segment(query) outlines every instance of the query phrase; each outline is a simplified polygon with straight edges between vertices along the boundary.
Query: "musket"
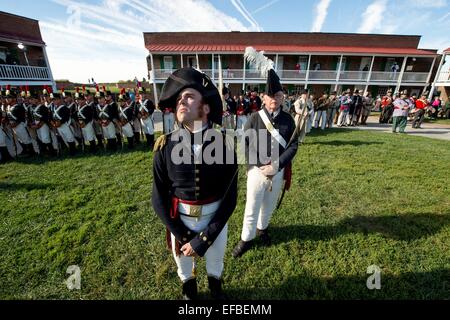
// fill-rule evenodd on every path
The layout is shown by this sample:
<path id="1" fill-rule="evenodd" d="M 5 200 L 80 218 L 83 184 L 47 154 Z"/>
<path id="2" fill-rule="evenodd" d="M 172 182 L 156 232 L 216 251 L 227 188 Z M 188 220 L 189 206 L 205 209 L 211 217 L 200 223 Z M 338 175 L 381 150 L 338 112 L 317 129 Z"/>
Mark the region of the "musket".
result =
<path id="1" fill-rule="evenodd" d="M 305 106 L 302 113 L 299 116 L 296 122 L 296 125 L 293 133 L 287 145 L 286 146 L 285 150 L 293 143 L 298 141 L 297 139 L 305 132 L 306 128 L 306 121 L 308 117 L 308 108 Z M 286 180 L 284 180 L 284 182 L 282 192 L 278 200 L 277 204 L 276 209 L 279 209 L 280 207 L 286 191 Z"/>

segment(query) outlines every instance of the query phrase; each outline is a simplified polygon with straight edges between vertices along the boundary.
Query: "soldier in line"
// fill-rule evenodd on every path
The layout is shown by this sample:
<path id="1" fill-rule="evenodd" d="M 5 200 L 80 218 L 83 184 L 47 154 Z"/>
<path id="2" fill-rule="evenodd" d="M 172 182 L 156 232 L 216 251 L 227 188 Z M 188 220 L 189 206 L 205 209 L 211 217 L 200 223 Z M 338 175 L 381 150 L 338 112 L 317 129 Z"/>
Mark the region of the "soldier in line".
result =
<path id="1" fill-rule="evenodd" d="M 57 155 L 57 150 L 53 147 L 52 140 L 52 136 L 50 126 L 50 121 L 51 115 L 50 111 L 46 105 L 43 98 L 39 104 L 39 97 L 36 92 L 32 92 L 29 99 L 30 103 L 29 110 L 29 115 L 30 119 L 29 126 L 36 131 L 39 148 L 41 155 L 46 152 L 53 157 Z"/>
<path id="2" fill-rule="evenodd" d="M 71 124 L 71 112 L 68 106 L 63 102 L 63 96 L 59 93 L 53 93 L 51 97 L 52 97 L 53 106 L 53 110 L 51 114 L 51 124 L 57 131 L 63 141 L 69 148 L 69 154 L 73 157 L 76 153 L 76 143 L 75 136 L 72 129 Z"/>
<path id="3" fill-rule="evenodd" d="M 392 91 L 390 88 L 382 99 L 381 104 L 382 110 L 380 114 L 379 123 L 389 123 L 391 119 L 393 111 L 393 102 Z"/>
<path id="4" fill-rule="evenodd" d="M 86 101 L 86 102 L 89 106 L 89 108 L 95 109 L 94 116 L 93 126 L 97 140 L 99 150 L 104 150 L 103 135 L 103 129 L 101 125 L 97 110 L 98 110 L 98 101 L 96 97 L 92 94 L 90 90 L 86 89 L 84 85 L 83 86 L 83 91 L 82 91 L 85 97 Z"/>
<path id="5" fill-rule="evenodd" d="M 26 117 L 27 111 L 24 105 L 17 102 L 17 92 L 8 86 L 5 93 L 7 108 L 7 114 L 8 122 L 24 151 L 28 156 L 35 156 L 36 154 L 33 146 L 32 139 L 27 127 L 27 121 Z"/>
<path id="6" fill-rule="evenodd" d="M 226 129 L 235 129 L 235 122 L 234 118 L 236 113 L 236 101 L 231 97 L 231 93 L 229 88 L 225 87 L 222 89 L 222 93 L 224 100 L 223 122 L 223 128 Z"/>
<path id="7" fill-rule="evenodd" d="M 118 115 L 118 121 L 123 137 L 127 139 L 128 145 L 128 149 L 133 149 L 135 141 L 135 134 L 133 126 L 135 118 L 135 107 L 134 103 L 129 103 L 130 101 L 129 93 L 122 89 L 121 93 L 118 99 L 119 104 Z"/>
<path id="8" fill-rule="evenodd" d="M 154 144 L 154 127 L 153 114 L 155 110 L 155 106 L 149 95 L 146 91 L 143 86 L 139 101 L 137 103 L 139 119 L 145 135 L 146 137 L 147 145 L 152 151 Z"/>
<path id="9" fill-rule="evenodd" d="M 8 144 L 10 138 L 9 135 L 9 131 L 7 115 L 6 110 L 7 105 L 6 100 L 6 91 L 2 90 L 0 93 L 0 163 L 5 163 L 14 160 L 8 149 Z"/>
<path id="10" fill-rule="evenodd" d="M 334 120 L 336 113 L 340 106 L 340 104 L 339 100 L 337 96 L 337 92 L 336 91 L 332 91 L 330 94 L 330 105 L 328 109 L 327 110 L 327 128 L 331 129 L 333 126 Z"/>
<path id="11" fill-rule="evenodd" d="M 103 91 L 97 91 L 96 96 L 98 98 L 97 113 L 97 117 L 98 121 L 102 128 L 103 136 L 107 141 L 106 149 L 110 151 L 117 151 L 117 146 L 116 123 L 118 116 L 118 109 L 117 104 L 113 101 L 110 92 L 106 93 Z"/>
<path id="12" fill-rule="evenodd" d="M 91 153 L 96 153 L 97 149 L 96 142 L 96 136 L 94 127 L 95 119 L 95 109 L 93 104 L 88 104 L 86 98 L 84 94 L 80 92 L 79 88 L 76 88 L 75 99 L 77 106 L 77 111 L 76 116 L 77 122 L 81 129 L 83 137 L 83 141 L 84 145 L 89 142 L 89 148 Z"/>

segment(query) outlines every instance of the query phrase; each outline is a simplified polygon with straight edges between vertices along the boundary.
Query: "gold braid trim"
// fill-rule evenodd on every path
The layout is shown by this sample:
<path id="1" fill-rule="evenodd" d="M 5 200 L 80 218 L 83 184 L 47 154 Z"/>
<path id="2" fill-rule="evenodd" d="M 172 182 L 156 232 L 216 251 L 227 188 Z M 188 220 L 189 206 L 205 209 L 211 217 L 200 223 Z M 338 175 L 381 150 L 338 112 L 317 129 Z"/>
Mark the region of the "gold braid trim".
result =
<path id="1" fill-rule="evenodd" d="M 167 137 L 166 135 L 162 135 L 156 140 L 153 151 L 155 152 L 161 150 L 166 145 L 167 141 Z"/>

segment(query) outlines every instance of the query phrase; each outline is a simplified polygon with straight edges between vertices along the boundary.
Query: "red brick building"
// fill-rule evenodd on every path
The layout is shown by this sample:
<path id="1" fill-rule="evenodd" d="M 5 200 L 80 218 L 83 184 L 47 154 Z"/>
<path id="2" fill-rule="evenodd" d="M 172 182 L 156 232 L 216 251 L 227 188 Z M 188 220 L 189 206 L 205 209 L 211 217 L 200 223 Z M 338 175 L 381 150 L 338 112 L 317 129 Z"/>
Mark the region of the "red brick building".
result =
<path id="1" fill-rule="evenodd" d="M 0 12 L 0 86 L 11 85 L 15 87 L 26 86 L 40 86 L 47 85 L 56 88 L 46 51 L 46 46 L 42 38 L 38 21 L 4 12 Z"/>
<path id="2" fill-rule="evenodd" d="M 327 90 L 341 91 L 348 88 L 368 91 L 375 95 L 385 93 L 389 87 L 396 90 L 407 89 L 418 94 L 430 86 L 440 60 L 437 50 L 419 49 L 420 36 L 412 35 L 348 34 L 338 33 L 249 32 L 162 32 L 158 33 L 144 33 L 145 45 L 149 52 L 147 59 L 150 78 L 156 91 L 155 100 L 166 78 L 174 69 L 185 66 L 198 67 L 215 81 L 219 80 L 218 67 L 220 58 L 224 82 L 229 85 L 235 95 L 248 86 L 264 89 L 265 81 L 249 64 L 244 62 L 244 51 L 247 46 L 251 46 L 258 50 L 263 50 L 267 56 L 273 60 L 277 71 L 285 88 L 290 93 L 295 93 L 306 87 L 317 93 Z M 394 62 L 398 63 L 398 71 L 392 71 Z"/>

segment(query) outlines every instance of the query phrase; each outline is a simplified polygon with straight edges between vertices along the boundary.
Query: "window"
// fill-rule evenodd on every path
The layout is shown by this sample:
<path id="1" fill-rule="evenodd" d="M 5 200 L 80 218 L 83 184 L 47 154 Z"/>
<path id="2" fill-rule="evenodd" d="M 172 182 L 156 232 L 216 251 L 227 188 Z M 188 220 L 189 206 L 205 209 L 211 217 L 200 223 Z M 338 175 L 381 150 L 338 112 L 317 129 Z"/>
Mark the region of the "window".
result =
<path id="1" fill-rule="evenodd" d="M 171 56 L 165 56 L 163 57 L 164 65 L 164 69 L 167 69 L 172 70 L 174 68 L 173 63 L 173 57 Z"/>

